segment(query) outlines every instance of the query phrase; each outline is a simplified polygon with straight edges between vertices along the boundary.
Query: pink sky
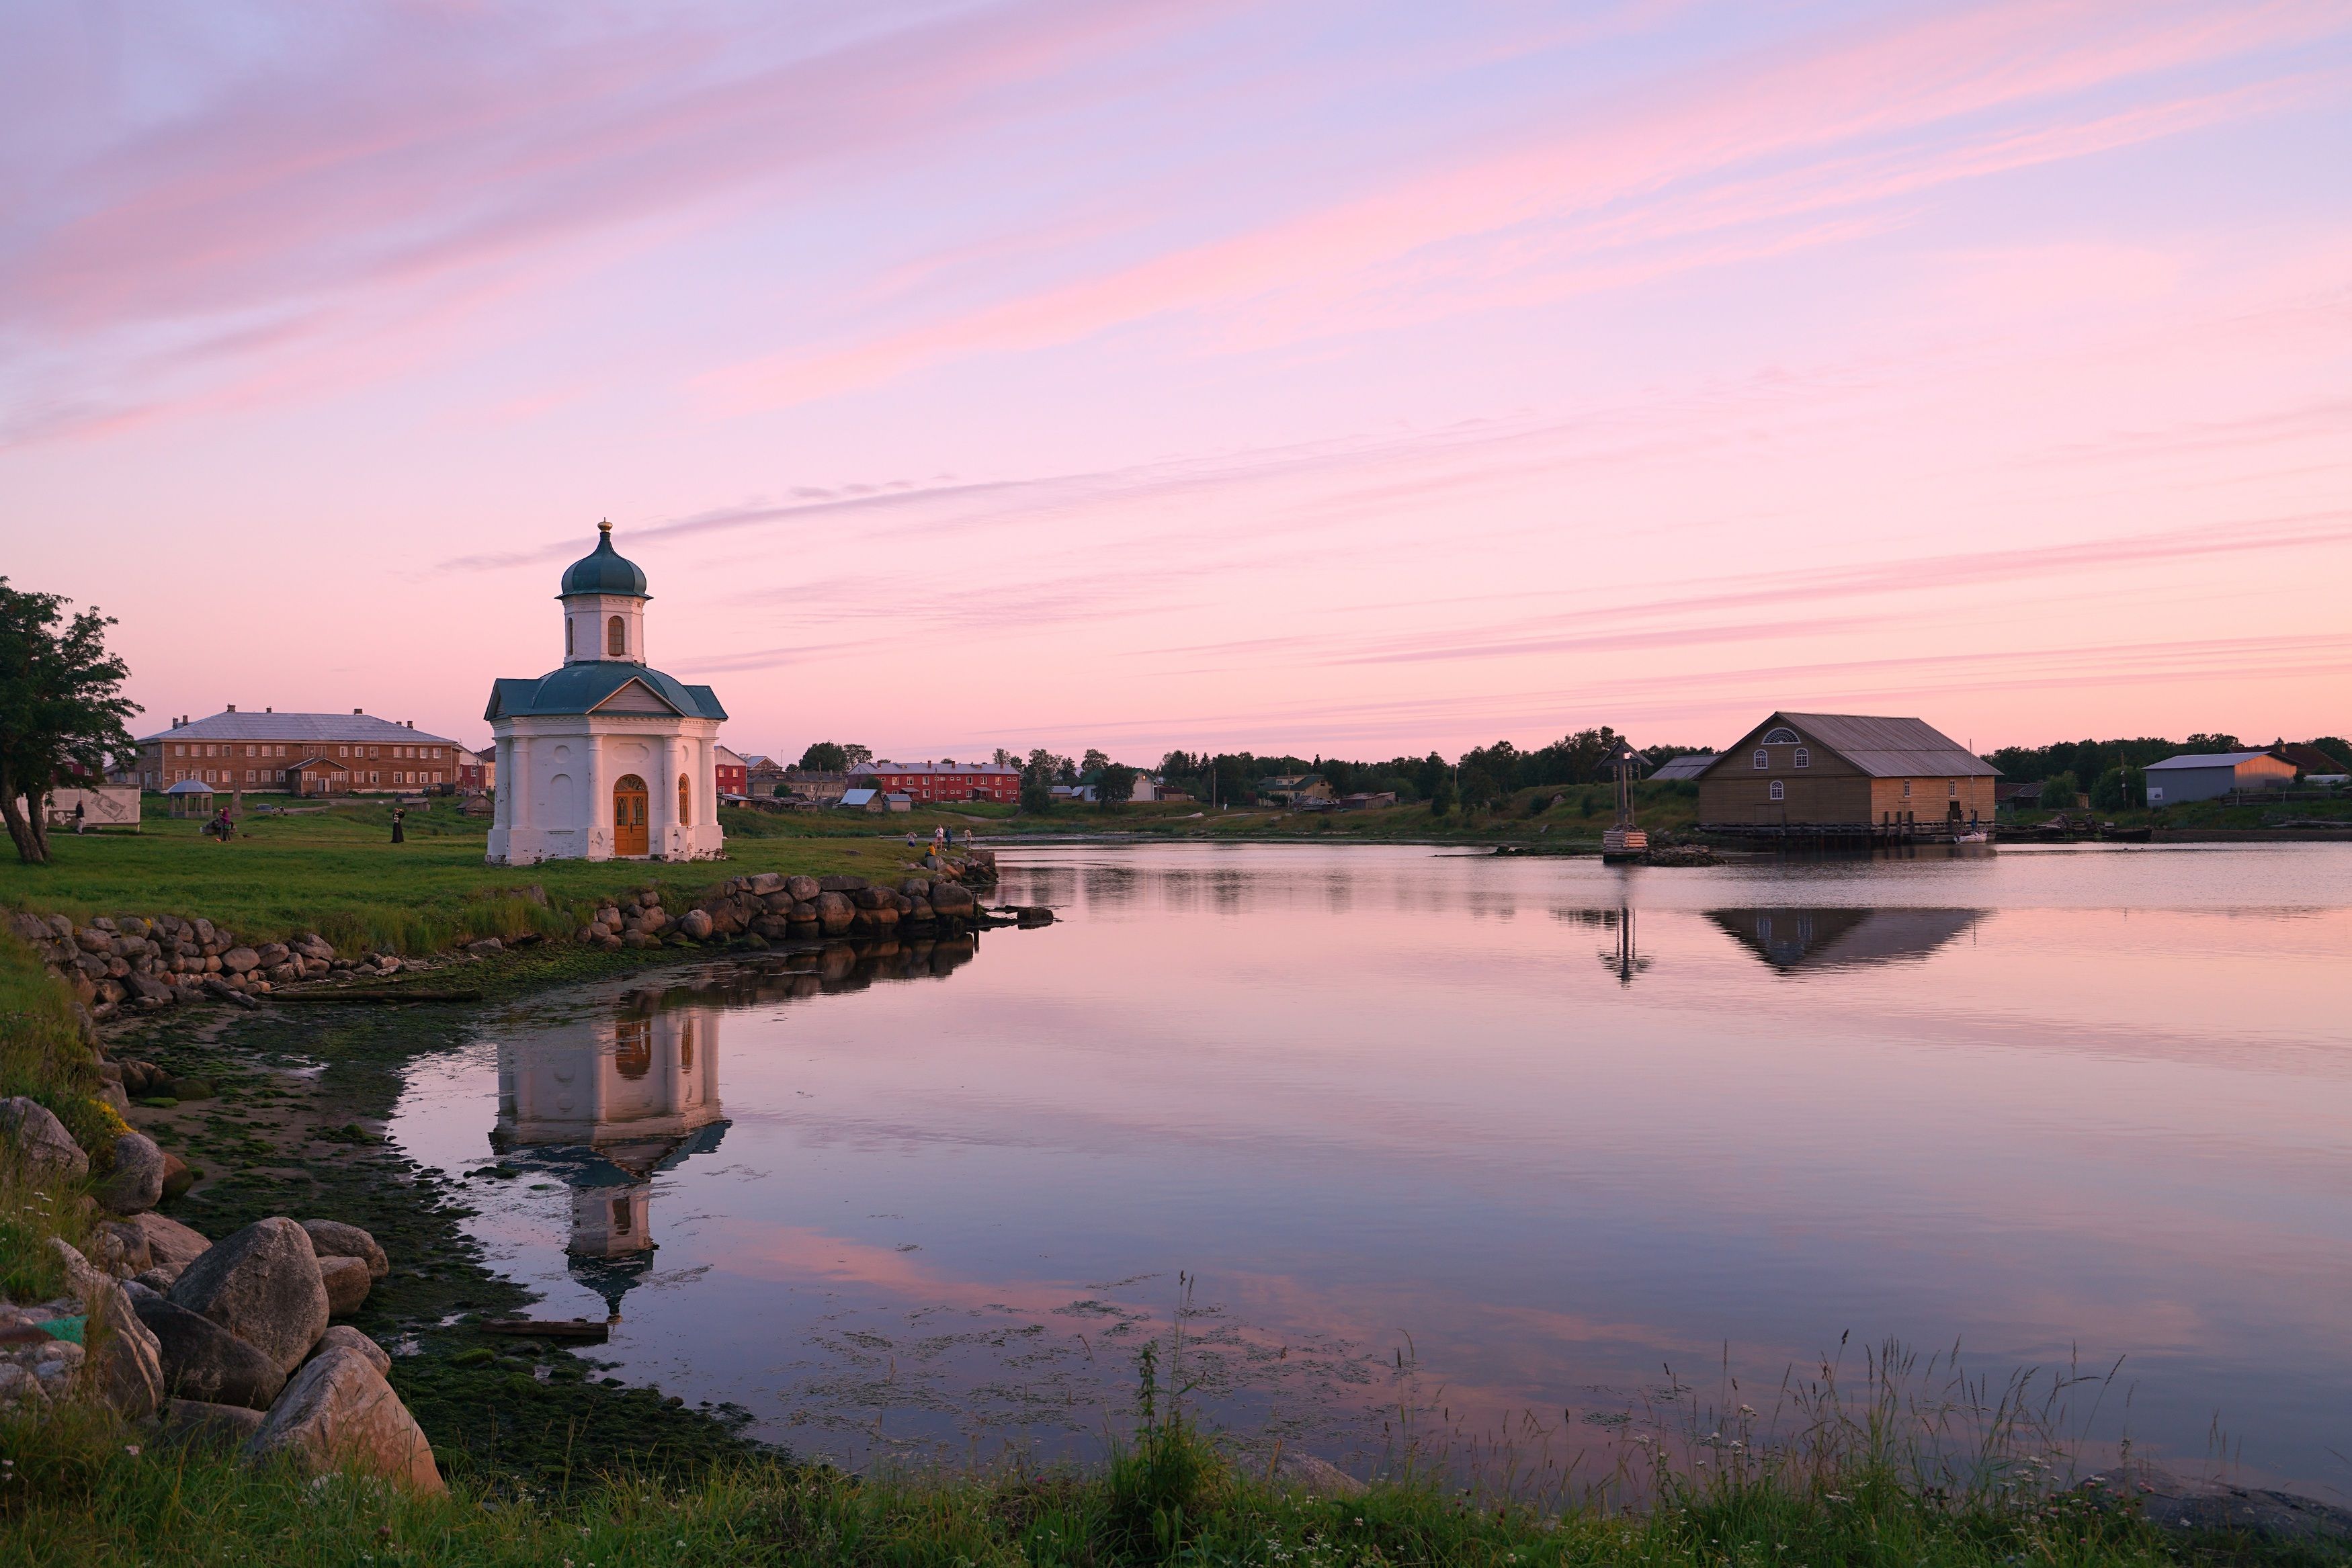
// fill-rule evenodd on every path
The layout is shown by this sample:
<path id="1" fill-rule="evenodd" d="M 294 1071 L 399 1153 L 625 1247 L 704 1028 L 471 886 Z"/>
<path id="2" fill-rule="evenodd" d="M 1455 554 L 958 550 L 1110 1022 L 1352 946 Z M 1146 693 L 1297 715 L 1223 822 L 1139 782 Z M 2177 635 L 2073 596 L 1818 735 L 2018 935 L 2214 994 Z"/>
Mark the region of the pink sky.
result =
<path id="1" fill-rule="evenodd" d="M 1914 713 L 1980 747 L 2096 735 L 2352 731 L 2352 3 L 1693 4 L 1007 4 L 59 7 L 0 17 L 0 572 L 115 613 L 146 730 L 224 706 L 374 712 L 478 743 L 488 682 L 558 661 L 554 579 L 605 517 L 650 578 L 653 662 L 719 691 L 739 750 L 790 753 L 830 737 L 903 758 L 1094 745 L 1139 762 L 1177 745 L 1388 757 L 1612 724 L 1641 740 L 1723 744 L 1770 707 Z"/>

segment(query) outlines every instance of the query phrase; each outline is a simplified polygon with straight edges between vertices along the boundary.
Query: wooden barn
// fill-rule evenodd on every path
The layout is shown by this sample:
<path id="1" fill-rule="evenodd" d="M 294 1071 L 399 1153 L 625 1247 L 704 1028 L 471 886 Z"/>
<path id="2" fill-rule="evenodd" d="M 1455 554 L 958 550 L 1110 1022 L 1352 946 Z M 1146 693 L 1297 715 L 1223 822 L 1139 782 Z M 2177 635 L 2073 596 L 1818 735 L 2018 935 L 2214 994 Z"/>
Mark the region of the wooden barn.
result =
<path id="1" fill-rule="evenodd" d="M 1776 712 L 1717 758 L 1699 774 L 1698 827 L 1705 831 L 1748 837 L 1930 839 L 1988 825 L 1993 821 L 1996 769 L 1918 718 Z"/>

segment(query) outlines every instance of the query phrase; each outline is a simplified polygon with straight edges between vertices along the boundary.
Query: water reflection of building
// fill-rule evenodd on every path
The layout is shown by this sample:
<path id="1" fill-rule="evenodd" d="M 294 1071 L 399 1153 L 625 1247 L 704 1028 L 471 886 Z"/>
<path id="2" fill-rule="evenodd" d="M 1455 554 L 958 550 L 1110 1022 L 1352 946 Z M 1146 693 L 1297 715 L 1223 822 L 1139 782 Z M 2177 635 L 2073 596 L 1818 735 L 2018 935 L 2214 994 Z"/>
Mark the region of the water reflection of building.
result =
<path id="1" fill-rule="evenodd" d="M 499 1104 L 493 1147 L 562 1179 L 571 1190 L 572 1218 L 567 1248 L 572 1273 L 604 1297 L 615 1317 L 625 1291 L 652 1266 L 650 1196 L 655 1176 L 697 1154 L 716 1149 L 725 1130 L 718 1088 L 719 1007 L 708 1005 L 663 1008 L 651 998 L 631 998 L 613 1016 L 583 1019 L 503 1044 L 499 1053 Z"/>
<path id="2" fill-rule="evenodd" d="M 1708 912 L 1708 918 L 1735 940 L 1777 969 L 1788 971 L 1918 962 L 1974 926 L 1986 912 L 1974 909 L 1895 908 L 1777 908 L 1719 909 Z"/>

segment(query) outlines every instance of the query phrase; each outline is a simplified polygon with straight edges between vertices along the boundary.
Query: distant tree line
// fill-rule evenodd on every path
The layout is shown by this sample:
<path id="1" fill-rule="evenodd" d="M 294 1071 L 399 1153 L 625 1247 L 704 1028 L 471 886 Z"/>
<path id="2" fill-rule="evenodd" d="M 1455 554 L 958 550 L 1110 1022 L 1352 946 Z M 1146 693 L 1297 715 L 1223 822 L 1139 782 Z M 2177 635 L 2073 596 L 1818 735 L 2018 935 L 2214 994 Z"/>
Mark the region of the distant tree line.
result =
<path id="1" fill-rule="evenodd" d="M 2149 764 L 2175 756 L 2262 750 L 2284 745 L 2283 737 L 2268 744 L 2246 743 L 2232 734 L 2199 732 L 2179 742 L 2159 737 L 2061 742 L 2037 747 L 2010 747 L 1989 753 L 1984 759 L 2000 771 L 2006 783 L 2041 783 L 2041 803 L 2044 808 L 2065 809 L 2080 804 L 2087 792 L 2090 807 L 2108 810 L 2146 806 L 2145 770 Z M 2352 767 L 2352 744 L 2340 737 L 2322 737 L 2308 743 Z"/>

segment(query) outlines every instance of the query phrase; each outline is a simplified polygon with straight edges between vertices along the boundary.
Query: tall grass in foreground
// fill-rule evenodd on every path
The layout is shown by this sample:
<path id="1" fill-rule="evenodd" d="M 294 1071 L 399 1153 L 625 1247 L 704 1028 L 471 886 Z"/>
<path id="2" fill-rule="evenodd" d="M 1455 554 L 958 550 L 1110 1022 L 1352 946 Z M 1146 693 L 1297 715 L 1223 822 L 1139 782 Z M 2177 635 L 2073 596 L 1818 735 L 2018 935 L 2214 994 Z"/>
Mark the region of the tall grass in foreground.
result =
<path id="1" fill-rule="evenodd" d="M 613 1475 L 558 1503 L 459 1489 L 448 1499 L 424 1500 L 354 1477 L 311 1479 L 198 1451 L 137 1453 L 138 1435 L 83 1410 L 37 1427 L 9 1417 L 0 1425 L 0 1564 L 252 1563 L 373 1568 L 411 1563 L 634 1568 L 636 1564 L 834 1563 L 894 1565 L 1229 1563 L 1301 1568 L 1342 1564 L 1637 1565 L 1641 1568 L 2134 1568 L 2184 1559 L 2131 1510 L 2042 1488 L 1924 1486 L 1902 1452 L 1907 1438 L 1862 1419 L 1822 1424 L 1781 1462 L 1662 1469 L 1651 1505 L 1637 1511 L 1587 1502 L 1555 1510 L 1513 1500 L 1481 1500 L 1432 1475 L 1377 1482 L 1358 1496 L 1307 1496 L 1205 1437 L 1181 1411 L 1181 1383 L 1162 1386 L 1156 1347 L 1145 1358 L 1135 1431 L 1097 1471 L 1029 1470 L 859 1478 L 780 1463 L 728 1468 L 683 1487 Z"/>

